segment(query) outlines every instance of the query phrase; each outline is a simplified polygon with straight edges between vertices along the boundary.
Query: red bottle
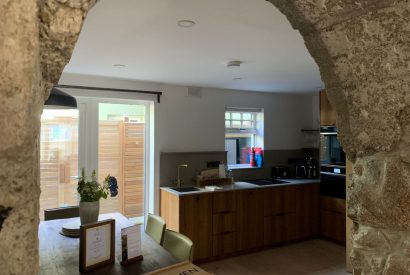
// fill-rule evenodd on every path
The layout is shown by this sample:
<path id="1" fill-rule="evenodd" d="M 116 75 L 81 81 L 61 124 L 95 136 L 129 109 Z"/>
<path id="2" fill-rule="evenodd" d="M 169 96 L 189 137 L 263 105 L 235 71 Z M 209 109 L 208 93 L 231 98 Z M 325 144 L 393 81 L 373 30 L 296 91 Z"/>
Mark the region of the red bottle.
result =
<path id="1" fill-rule="evenodd" d="M 256 148 L 252 147 L 250 158 L 250 165 L 251 167 L 255 167 L 257 165 L 255 159 L 255 149 Z"/>

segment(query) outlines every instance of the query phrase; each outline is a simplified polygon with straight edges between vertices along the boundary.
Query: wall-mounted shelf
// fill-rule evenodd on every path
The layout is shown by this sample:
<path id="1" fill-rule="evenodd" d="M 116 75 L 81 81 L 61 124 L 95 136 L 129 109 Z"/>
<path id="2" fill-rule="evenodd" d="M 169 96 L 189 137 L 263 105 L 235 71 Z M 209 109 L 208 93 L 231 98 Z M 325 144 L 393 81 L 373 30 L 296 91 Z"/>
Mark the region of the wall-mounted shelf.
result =
<path id="1" fill-rule="evenodd" d="M 301 129 L 302 132 L 318 132 L 321 130 L 319 129 Z"/>

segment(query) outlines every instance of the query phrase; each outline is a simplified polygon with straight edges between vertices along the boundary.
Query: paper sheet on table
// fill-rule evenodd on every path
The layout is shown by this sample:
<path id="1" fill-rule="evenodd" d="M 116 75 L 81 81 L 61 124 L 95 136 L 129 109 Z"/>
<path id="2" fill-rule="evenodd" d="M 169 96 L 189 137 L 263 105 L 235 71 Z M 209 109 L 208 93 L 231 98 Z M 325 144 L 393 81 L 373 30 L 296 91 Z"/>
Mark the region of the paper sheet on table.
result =
<path id="1" fill-rule="evenodd" d="M 124 257 L 123 255 L 123 260 L 130 259 L 142 255 L 141 246 L 141 225 L 134 225 L 129 227 L 121 229 L 122 241 L 126 241 L 125 246 L 124 248 L 124 242 L 123 245 L 123 250 L 125 247 L 126 251 L 126 256 Z"/>

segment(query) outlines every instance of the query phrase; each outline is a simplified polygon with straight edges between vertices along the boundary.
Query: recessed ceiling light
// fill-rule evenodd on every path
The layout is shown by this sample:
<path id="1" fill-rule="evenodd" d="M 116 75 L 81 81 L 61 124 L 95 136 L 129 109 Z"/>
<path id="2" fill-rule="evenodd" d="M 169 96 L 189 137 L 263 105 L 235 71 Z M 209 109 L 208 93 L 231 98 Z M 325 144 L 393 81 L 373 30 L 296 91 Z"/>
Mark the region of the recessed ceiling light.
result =
<path id="1" fill-rule="evenodd" d="M 242 80 L 242 77 L 236 77 L 231 79 L 237 81 L 238 80 Z"/>
<path id="2" fill-rule="evenodd" d="M 127 66 L 123 64 L 122 64 L 114 64 L 113 66 L 118 68 L 122 68 Z"/>
<path id="3" fill-rule="evenodd" d="M 181 27 L 186 28 L 193 27 L 196 23 L 194 21 L 190 20 L 179 20 L 177 23 L 178 26 Z"/>
<path id="4" fill-rule="evenodd" d="M 226 67 L 230 69 L 237 68 L 239 68 L 243 62 L 238 60 L 232 60 L 234 61 L 229 61 L 226 63 Z"/>

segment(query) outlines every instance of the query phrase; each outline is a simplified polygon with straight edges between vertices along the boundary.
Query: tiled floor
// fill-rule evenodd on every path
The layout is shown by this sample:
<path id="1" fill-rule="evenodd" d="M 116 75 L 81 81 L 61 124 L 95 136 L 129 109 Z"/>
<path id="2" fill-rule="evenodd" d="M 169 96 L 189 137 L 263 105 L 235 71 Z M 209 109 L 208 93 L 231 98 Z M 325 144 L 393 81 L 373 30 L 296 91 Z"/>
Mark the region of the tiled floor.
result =
<path id="1" fill-rule="evenodd" d="M 312 240 L 299 243 L 293 244 L 270 249 L 259 252 L 213 262 L 200 265 L 201 268 L 216 275 L 241 275 L 258 274 L 281 275 L 301 275 L 306 274 L 313 275 L 343 275 L 350 274 L 345 271 L 345 247 L 323 240 Z"/>

